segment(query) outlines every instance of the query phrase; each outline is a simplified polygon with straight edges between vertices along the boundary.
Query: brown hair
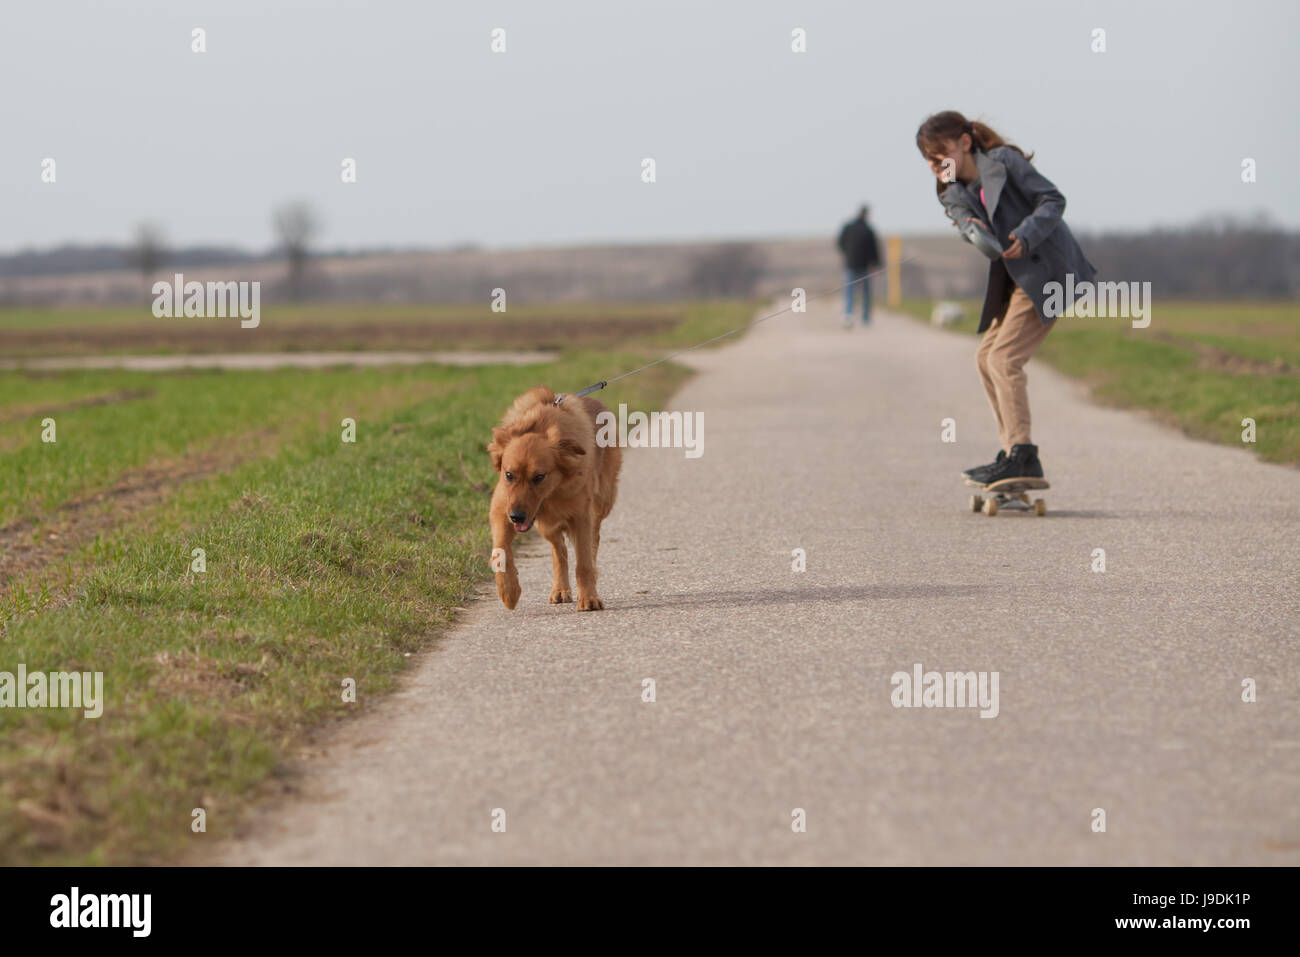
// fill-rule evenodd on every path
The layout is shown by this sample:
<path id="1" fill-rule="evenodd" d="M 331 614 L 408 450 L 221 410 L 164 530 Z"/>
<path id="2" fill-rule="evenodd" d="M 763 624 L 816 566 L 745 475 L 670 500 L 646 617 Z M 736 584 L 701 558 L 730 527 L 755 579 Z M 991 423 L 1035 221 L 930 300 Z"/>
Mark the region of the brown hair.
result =
<path id="1" fill-rule="evenodd" d="M 948 110 L 933 114 L 922 123 L 916 134 L 916 144 L 922 155 L 928 159 L 930 155 L 939 151 L 949 142 L 957 142 L 963 133 L 970 134 L 973 148 L 986 152 L 994 147 L 1005 146 L 1018 152 L 1027 159 L 1032 159 L 1034 154 L 1025 154 L 1022 149 L 1006 141 L 988 125 L 979 121 L 969 121 L 961 112 Z M 937 191 L 941 193 L 948 183 L 936 182 Z"/>

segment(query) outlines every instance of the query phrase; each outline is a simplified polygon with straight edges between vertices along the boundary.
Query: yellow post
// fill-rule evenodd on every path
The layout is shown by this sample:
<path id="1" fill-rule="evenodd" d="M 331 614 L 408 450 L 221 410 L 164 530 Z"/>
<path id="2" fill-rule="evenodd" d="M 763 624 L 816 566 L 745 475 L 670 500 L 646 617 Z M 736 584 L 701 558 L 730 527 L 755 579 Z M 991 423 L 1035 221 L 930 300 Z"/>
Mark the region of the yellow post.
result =
<path id="1" fill-rule="evenodd" d="M 887 303 L 891 307 L 897 307 L 901 305 L 902 292 L 901 281 L 901 261 L 902 241 L 900 237 L 890 237 L 887 239 L 888 291 Z"/>

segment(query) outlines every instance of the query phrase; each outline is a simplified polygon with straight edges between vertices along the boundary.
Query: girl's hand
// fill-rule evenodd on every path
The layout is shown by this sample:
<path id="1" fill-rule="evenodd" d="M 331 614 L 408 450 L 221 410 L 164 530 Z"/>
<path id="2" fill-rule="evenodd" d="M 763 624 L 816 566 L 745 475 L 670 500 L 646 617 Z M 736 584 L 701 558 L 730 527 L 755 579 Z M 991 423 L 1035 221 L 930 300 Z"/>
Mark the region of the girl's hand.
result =
<path id="1" fill-rule="evenodd" d="M 1018 259 L 1025 255 L 1026 251 L 1025 245 L 1019 237 L 1012 236 L 1013 242 L 1005 251 L 1003 255 L 1005 259 Z"/>

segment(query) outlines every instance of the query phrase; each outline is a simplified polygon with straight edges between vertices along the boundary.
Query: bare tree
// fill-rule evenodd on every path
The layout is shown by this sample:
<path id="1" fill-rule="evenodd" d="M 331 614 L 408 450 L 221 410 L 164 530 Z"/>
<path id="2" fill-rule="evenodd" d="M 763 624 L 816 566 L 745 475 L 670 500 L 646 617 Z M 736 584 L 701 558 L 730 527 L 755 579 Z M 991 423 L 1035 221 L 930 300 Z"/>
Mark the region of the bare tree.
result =
<path id="1" fill-rule="evenodd" d="M 165 240 L 161 227 L 151 222 L 142 222 L 136 227 L 128 254 L 129 261 L 142 274 L 146 285 L 161 266 L 166 255 Z"/>
<path id="2" fill-rule="evenodd" d="M 283 205 L 274 212 L 273 225 L 285 252 L 289 267 L 289 290 L 291 298 L 296 300 L 301 298 L 305 271 L 309 256 L 309 248 L 320 227 L 319 221 L 310 205 L 302 200 Z"/>

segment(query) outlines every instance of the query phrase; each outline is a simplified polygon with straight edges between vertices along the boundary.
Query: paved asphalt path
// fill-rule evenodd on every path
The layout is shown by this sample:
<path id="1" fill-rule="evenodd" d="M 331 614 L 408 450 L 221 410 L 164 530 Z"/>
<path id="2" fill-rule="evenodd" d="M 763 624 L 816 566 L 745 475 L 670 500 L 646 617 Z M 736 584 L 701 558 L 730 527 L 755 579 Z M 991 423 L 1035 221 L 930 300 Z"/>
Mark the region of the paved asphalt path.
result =
<path id="1" fill-rule="evenodd" d="M 959 470 L 990 458 L 997 438 L 973 365 L 974 340 L 891 315 L 846 333 L 826 305 L 763 323 L 736 344 L 690 356 L 702 372 L 667 407 L 705 414 L 704 456 L 688 460 L 680 449 L 628 452 L 619 501 L 605 529 L 600 562 L 603 614 L 548 605 L 550 554 L 535 532 L 520 540 L 522 601 L 511 614 L 486 590 L 394 694 L 328 734 L 324 748 L 292 769 L 298 796 L 262 810 L 217 856 L 229 864 L 1300 864 L 1300 471 L 1258 463 L 1247 451 L 1194 441 L 1141 415 L 1097 407 L 1050 369 L 1030 363 L 1036 432 L 1050 481 L 1049 514 L 972 515 Z M 999 712 L 891 706 L 892 673 L 924 670 L 999 672 Z M 941 443 L 941 421 L 956 419 L 957 443 Z M 1258 702 L 1241 702 L 1243 678 L 1256 680 Z M 1106 810 L 1106 833 L 1093 833 L 1093 808 Z M 494 808 L 506 810 L 506 833 L 491 830 Z M 806 549 L 807 571 L 792 571 L 794 548 Z M 791 830 L 793 809 L 806 811 L 806 833 Z M 642 702 L 643 678 L 656 681 L 655 703 Z M 1105 549 L 1105 572 L 1091 570 L 1096 548 Z"/>

